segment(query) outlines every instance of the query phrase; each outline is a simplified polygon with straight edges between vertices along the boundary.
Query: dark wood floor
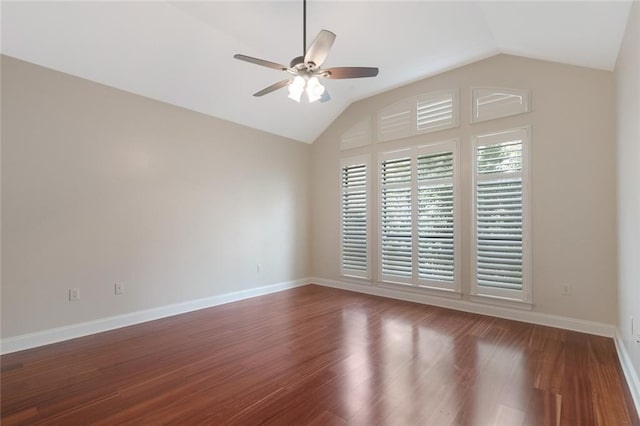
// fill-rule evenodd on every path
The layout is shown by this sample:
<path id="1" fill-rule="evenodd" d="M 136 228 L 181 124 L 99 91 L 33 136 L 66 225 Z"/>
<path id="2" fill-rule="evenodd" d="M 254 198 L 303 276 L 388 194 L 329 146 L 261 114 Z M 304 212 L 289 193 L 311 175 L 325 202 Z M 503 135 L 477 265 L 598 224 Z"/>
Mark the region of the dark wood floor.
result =
<path id="1" fill-rule="evenodd" d="M 52 345 L 2 356 L 1 413 L 3 425 L 18 424 L 196 424 L 431 425 L 552 425 L 615 425 L 640 424 L 619 366 L 611 339 L 314 286 L 308 286 Z"/>

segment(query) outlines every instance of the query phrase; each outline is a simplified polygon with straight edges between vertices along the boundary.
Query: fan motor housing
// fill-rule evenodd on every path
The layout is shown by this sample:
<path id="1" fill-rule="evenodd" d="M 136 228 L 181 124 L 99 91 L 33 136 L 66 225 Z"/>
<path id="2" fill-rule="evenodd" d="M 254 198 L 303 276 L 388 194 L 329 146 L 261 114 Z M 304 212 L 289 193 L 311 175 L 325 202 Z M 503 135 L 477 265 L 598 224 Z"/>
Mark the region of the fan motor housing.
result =
<path id="1" fill-rule="evenodd" d="M 316 69 L 316 64 L 312 62 L 307 62 L 306 64 L 303 56 L 298 56 L 291 60 L 290 64 L 290 68 L 299 71 L 312 71 L 315 67 Z"/>
<path id="2" fill-rule="evenodd" d="M 293 68 L 299 68 L 299 65 L 303 65 L 304 63 L 304 58 L 303 56 L 299 56 L 294 58 L 293 58 L 290 63 L 290 67 Z"/>

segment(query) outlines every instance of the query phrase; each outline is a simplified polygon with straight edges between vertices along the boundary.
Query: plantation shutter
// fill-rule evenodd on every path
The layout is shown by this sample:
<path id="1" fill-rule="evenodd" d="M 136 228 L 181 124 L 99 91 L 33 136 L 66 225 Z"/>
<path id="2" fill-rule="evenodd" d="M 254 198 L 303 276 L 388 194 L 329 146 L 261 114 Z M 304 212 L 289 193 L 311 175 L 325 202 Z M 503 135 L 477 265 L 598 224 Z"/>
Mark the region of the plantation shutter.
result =
<path id="1" fill-rule="evenodd" d="M 453 90 L 439 92 L 423 95 L 417 97 L 417 126 L 416 128 L 418 133 L 424 133 L 453 127 L 457 125 L 457 112 L 455 108 L 457 99 L 456 94 Z"/>
<path id="2" fill-rule="evenodd" d="M 453 151 L 435 154 L 418 156 L 417 164 L 418 186 L 418 277 L 422 280 L 450 283 L 454 283 L 454 187 L 453 176 L 454 162 Z"/>
<path id="3" fill-rule="evenodd" d="M 380 113 L 378 123 L 378 137 L 380 141 L 388 141 L 407 137 L 415 134 L 415 97 L 408 98 L 384 108 Z"/>
<path id="4" fill-rule="evenodd" d="M 459 89 L 451 89 L 442 91 L 432 92 L 404 99 L 385 108 L 378 115 L 378 139 L 383 142 L 451 128 L 458 126 L 459 120 L 459 107 L 458 103 Z"/>
<path id="5" fill-rule="evenodd" d="M 477 190 L 477 277 L 479 286 L 483 286 L 521 290 L 522 286 L 522 186 L 520 178 L 513 179 L 479 182 Z"/>
<path id="6" fill-rule="evenodd" d="M 524 218 L 523 167 L 524 139 L 522 131 L 511 131 L 478 139 L 475 149 L 475 278 L 478 292 L 493 295 L 502 296 L 511 292 L 522 292 L 525 278 L 525 254 L 523 216 Z"/>
<path id="7" fill-rule="evenodd" d="M 340 144 L 340 149 L 345 150 L 365 146 L 371 143 L 371 120 L 369 116 L 367 116 L 342 134 Z"/>
<path id="8" fill-rule="evenodd" d="M 383 276 L 410 280 L 412 276 L 412 189 L 411 185 L 412 169 L 412 161 L 409 155 L 383 160 L 381 165 L 381 271 Z"/>
<path id="9" fill-rule="evenodd" d="M 416 287 L 426 287 L 444 290 L 459 290 L 459 274 L 457 270 L 457 249 L 459 244 L 455 237 L 457 204 L 455 170 L 457 162 L 457 140 L 451 140 L 382 154 L 380 163 L 381 183 L 380 204 L 380 271 L 381 281 L 393 284 L 407 284 Z"/>
<path id="10" fill-rule="evenodd" d="M 365 278 L 369 276 L 368 247 L 368 234 L 367 163 L 360 158 L 355 158 L 352 163 L 345 161 L 342 167 L 342 208 L 341 233 L 342 241 L 341 258 L 342 274 Z"/>

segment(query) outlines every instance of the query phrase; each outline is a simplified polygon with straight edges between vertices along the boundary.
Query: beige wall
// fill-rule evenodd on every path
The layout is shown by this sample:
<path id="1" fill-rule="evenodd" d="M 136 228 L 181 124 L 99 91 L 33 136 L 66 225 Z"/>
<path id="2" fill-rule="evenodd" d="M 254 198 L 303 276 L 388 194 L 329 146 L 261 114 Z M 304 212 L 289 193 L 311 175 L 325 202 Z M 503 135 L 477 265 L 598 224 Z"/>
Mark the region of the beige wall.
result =
<path id="1" fill-rule="evenodd" d="M 376 153 L 414 144 L 460 137 L 462 165 L 470 163 L 470 135 L 530 124 L 532 128 L 532 238 L 534 311 L 615 325 L 617 308 L 615 152 L 615 89 L 613 73 L 504 55 L 500 55 L 357 102 L 347 109 L 312 146 L 312 272 L 315 277 L 339 280 L 339 157 L 371 152 Z M 385 106 L 412 95 L 450 88 L 461 88 L 461 127 L 456 129 L 339 152 L 340 134 L 369 114 L 374 124 L 377 112 Z M 533 112 L 526 114 L 470 125 L 470 86 L 492 86 L 531 89 Z M 470 288 L 470 169 L 463 166 L 461 175 L 463 236 L 462 273 L 463 290 L 468 295 Z M 561 296 L 560 283 L 570 283 L 573 288 L 572 296 Z M 374 208 L 372 246 L 377 247 L 377 215 Z M 373 195 L 378 192 L 374 178 Z"/>
<path id="2" fill-rule="evenodd" d="M 618 328 L 634 365 L 636 372 L 640 375 L 640 344 L 635 342 L 640 338 L 640 4 L 636 1 L 632 7 L 623 44 L 616 65 L 617 87 L 617 118 L 618 180 L 618 205 L 619 299 L 619 311 Z M 631 333 L 631 316 L 635 317 L 635 339 Z"/>
<path id="3" fill-rule="evenodd" d="M 369 98 L 352 105 L 310 146 L 174 107 L 2 56 L 2 338 L 308 276 L 339 279 L 339 158 L 345 156 L 383 151 L 414 144 L 460 136 L 462 164 L 468 164 L 470 135 L 528 124 L 532 125 L 532 218 L 534 311 L 615 324 L 617 312 L 616 280 L 615 85 L 613 73 L 501 55 Z M 461 89 L 461 128 L 339 152 L 339 135 L 365 116 L 373 117 L 380 108 L 413 94 L 456 87 Z M 532 89 L 532 113 L 469 125 L 470 86 L 500 86 Z M 462 168 L 463 290 L 469 293 L 469 223 L 470 177 L 468 167 Z M 628 218 L 638 216 L 637 191 L 629 184 L 620 206 L 629 206 Z M 81 302 L 68 302 L 68 288 L 81 288 Z M 618 83 L 630 80 L 634 70 L 626 71 L 621 60 Z M 115 297 L 112 284 L 124 281 L 127 293 Z M 560 296 L 560 283 L 571 283 L 573 295 Z M 631 260 L 639 247 L 621 248 L 623 255 Z M 629 182 L 638 181 L 637 167 L 628 166 Z M 637 269 L 637 262 L 621 260 L 621 280 L 625 280 L 623 264 Z M 637 145 L 619 146 L 625 149 L 638 153 Z M 631 130 L 631 118 L 618 124 Z M 638 230 L 635 222 L 620 228 Z M 256 263 L 263 264 L 263 273 L 256 273 Z M 631 62 L 637 71 L 637 54 Z"/>
<path id="4" fill-rule="evenodd" d="M 299 278 L 309 274 L 308 209 L 310 203 L 308 174 L 310 146 L 161 103 L 2 56 L 2 338 Z M 80 287 L 81 301 L 68 302 L 68 288 Z M 125 282 L 126 294 L 114 296 L 114 282 Z M 257 263 L 263 264 L 263 271 L 257 274 Z"/>

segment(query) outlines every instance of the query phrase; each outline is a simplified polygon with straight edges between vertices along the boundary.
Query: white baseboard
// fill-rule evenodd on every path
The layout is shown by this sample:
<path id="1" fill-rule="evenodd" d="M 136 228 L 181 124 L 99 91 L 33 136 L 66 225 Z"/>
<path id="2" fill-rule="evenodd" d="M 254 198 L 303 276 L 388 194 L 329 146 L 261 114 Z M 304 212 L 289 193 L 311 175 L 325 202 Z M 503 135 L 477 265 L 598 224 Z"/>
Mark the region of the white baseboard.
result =
<path id="1" fill-rule="evenodd" d="M 359 284 L 314 277 L 279 283 L 161 307 L 80 323 L 2 339 L 0 341 L 0 353 L 4 354 L 45 345 L 149 321 L 267 294 L 306 285 L 310 283 L 395 299 L 426 304 L 463 311 L 570 330 L 609 337 L 615 337 L 616 331 L 614 326 L 601 323 L 490 305 L 463 300 L 444 298 L 364 284 Z"/>
<path id="2" fill-rule="evenodd" d="M 614 340 L 619 360 L 627 382 L 631 394 L 635 405 L 636 411 L 640 417 L 640 379 L 634 367 L 621 335 L 617 331 L 614 338 Z"/>
<path id="3" fill-rule="evenodd" d="M 5 354 L 67 340 L 102 332 L 167 317 L 263 295 L 285 290 L 309 284 L 311 279 L 305 278 L 297 280 L 285 282 L 228 293 L 206 298 L 129 313 L 41 331 L 7 338 L 0 340 L 0 353 Z"/>
<path id="4" fill-rule="evenodd" d="M 614 338 L 616 330 L 615 326 L 607 324 L 524 310 L 498 306 L 470 301 L 437 297 L 429 295 L 366 284 L 355 283 L 312 277 L 311 282 L 315 284 L 379 296 L 442 307 L 467 312 L 541 325 Z"/>

